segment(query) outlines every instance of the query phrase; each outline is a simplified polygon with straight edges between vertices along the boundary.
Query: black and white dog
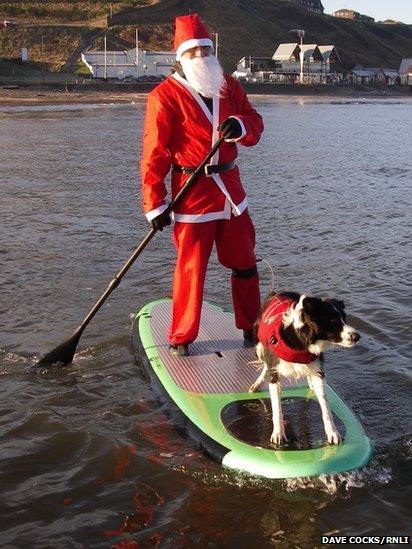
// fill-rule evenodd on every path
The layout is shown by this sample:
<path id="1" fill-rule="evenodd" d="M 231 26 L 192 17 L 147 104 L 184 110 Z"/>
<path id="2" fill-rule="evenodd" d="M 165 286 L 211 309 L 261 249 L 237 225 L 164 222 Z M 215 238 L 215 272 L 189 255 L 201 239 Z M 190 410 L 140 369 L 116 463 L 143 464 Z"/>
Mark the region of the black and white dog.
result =
<path id="1" fill-rule="evenodd" d="M 281 404 L 281 382 L 289 380 L 297 380 L 306 376 L 309 386 L 315 393 L 321 408 L 323 421 L 328 443 L 337 444 L 341 442 L 341 438 L 335 426 L 327 398 L 321 361 L 323 352 L 334 346 L 349 348 L 353 347 L 361 337 L 355 330 L 347 324 L 343 301 L 321 298 L 286 292 L 278 294 L 274 293 L 269 296 L 264 304 L 259 318 L 256 324 L 257 338 L 256 352 L 259 362 L 263 363 L 263 369 L 255 383 L 250 387 L 249 392 L 256 392 L 264 381 L 268 382 L 272 408 L 273 424 L 273 431 L 270 439 L 273 444 L 280 445 L 287 440 L 285 432 Z"/>

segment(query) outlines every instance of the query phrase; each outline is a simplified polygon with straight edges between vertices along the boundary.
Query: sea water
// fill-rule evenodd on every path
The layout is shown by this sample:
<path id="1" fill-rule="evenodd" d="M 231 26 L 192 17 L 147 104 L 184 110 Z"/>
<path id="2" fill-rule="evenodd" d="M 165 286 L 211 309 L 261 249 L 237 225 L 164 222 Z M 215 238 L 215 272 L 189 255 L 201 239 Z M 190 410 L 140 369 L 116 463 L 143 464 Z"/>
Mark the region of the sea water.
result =
<path id="1" fill-rule="evenodd" d="M 317 478 L 269 481 L 223 469 L 177 432 L 131 351 L 129 332 L 135 312 L 148 301 L 170 295 L 174 253 L 168 228 L 154 239 L 84 333 L 73 366 L 30 374 L 29 365 L 69 336 L 149 229 L 141 210 L 138 174 L 144 104 L 0 108 L 1 221 L 0 244 L 1 273 L 0 364 L 2 395 L 0 402 L 1 456 L 0 545 L 8 547 L 127 547 L 184 547 L 321 546 L 321 536 L 404 535 L 409 533 L 411 488 L 410 241 L 412 162 L 412 100 L 255 97 L 252 101 L 264 118 L 265 130 L 258 147 L 240 148 L 238 161 L 257 234 L 257 255 L 273 267 L 275 288 L 344 299 L 351 324 L 363 335 L 356 348 L 326 355 L 326 378 L 355 412 L 375 446 L 371 464 L 359 471 Z M 224 307 L 231 308 L 229 274 L 212 255 L 204 297 Z M 259 262 L 262 296 L 271 288 L 273 278 L 266 262 Z"/>

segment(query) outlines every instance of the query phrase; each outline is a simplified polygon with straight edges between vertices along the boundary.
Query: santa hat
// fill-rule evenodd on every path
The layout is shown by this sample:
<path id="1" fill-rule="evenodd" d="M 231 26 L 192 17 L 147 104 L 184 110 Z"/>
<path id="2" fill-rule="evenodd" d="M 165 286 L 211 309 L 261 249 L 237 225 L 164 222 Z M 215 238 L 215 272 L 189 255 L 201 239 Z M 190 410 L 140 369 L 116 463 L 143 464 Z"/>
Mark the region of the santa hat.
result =
<path id="1" fill-rule="evenodd" d="M 199 46 L 208 46 L 213 48 L 213 43 L 205 26 L 202 22 L 197 13 L 184 16 L 176 17 L 175 21 L 176 29 L 175 27 L 174 48 L 176 51 L 176 59 L 180 60 L 182 54 L 189 49 Z"/>

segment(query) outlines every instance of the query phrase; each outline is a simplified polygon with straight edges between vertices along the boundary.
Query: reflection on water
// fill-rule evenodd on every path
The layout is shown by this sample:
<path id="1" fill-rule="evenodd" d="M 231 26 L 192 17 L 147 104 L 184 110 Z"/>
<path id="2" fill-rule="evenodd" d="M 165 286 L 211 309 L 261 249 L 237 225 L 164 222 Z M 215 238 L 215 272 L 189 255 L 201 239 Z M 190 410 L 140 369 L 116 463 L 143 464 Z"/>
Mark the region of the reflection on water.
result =
<path id="1" fill-rule="evenodd" d="M 269 481 L 224 470 L 177 433 L 132 354 L 128 336 L 133 313 L 149 300 L 169 295 L 174 253 L 167 230 L 157 236 L 85 332 L 73 367 L 31 375 L 27 371 L 35 356 L 40 356 L 67 338 L 147 231 L 142 213 L 136 175 L 144 105 L 3 108 L 0 114 L 2 211 L 0 254 L 2 269 L 0 368 L 2 387 L 0 426 L 2 435 L 1 510 L 2 543 L 7 546 L 112 547 L 157 547 L 184 547 L 194 544 L 220 546 L 319 546 L 321 534 L 405 534 L 407 528 L 411 448 L 409 404 L 411 383 L 408 317 L 411 301 L 407 288 L 411 276 L 409 244 L 411 160 L 411 101 L 256 98 L 255 102 L 265 121 L 265 132 L 259 147 L 241 150 L 240 165 L 258 235 L 257 254 L 273 265 L 276 288 L 344 298 L 353 325 L 362 333 L 362 341 L 351 351 L 327 356 L 326 371 L 328 380 L 355 411 L 376 446 L 372 463 L 362 471 L 313 479 Z M 226 307 L 231 306 L 228 276 L 213 257 L 208 273 L 206 298 Z M 263 294 L 271 285 L 270 271 L 260 262 Z"/>

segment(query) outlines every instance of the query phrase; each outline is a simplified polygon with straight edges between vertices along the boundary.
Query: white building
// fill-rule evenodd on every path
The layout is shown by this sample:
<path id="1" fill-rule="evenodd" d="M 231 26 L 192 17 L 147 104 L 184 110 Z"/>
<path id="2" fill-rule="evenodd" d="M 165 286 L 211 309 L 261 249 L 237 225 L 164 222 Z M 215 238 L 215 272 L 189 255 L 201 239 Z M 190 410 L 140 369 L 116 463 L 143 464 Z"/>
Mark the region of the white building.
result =
<path id="1" fill-rule="evenodd" d="M 255 81 L 266 81 L 270 80 L 270 76 L 276 67 L 276 63 L 269 57 L 248 56 L 243 58 L 237 63 L 236 70 L 232 75 L 238 80 Z"/>
<path id="2" fill-rule="evenodd" d="M 339 79 L 343 76 L 337 73 L 336 63 L 341 62 L 335 47 L 331 45 L 320 46 L 316 44 L 305 44 L 301 45 L 297 43 L 285 43 L 279 45 L 272 58 L 276 64 L 275 75 L 279 75 L 273 80 L 280 81 L 298 82 L 300 73 L 300 55 L 303 55 L 303 66 L 304 82 L 311 83 L 317 83 L 333 81 Z"/>
<path id="3" fill-rule="evenodd" d="M 299 46 L 303 55 L 303 71 L 304 75 L 317 82 L 321 81 L 323 74 L 323 57 L 317 45 L 315 44 L 304 44 L 301 46 Z"/>
<path id="4" fill-rule="evenodd" d="M 126 77 L 163 76 L 169 75 L 176 58 L 175 52 L 171 51 L 148 51 L 134 48 L 128 51 L 88 50 L 81 54 L 81 58 L 83 62 L 91 72 L 93 78 L 113 78 L 122 79 Z"/>
<path id="5" fill-rule="evenodd" d="M 335 47 L 331 45 L 320 46 L 316 44 L 283 43 L 279 45 L 272 58 L 248 56 L 241 59 L 237 64 L 236 71 L 232 74 L 235 78 L 258 82 L 269 82 L 298 83 L 300 79 L 301 63 L 300 59 L 302 55 L 304 83 L 333 83 L 339 81 L 343 78 L 343 74 L 338 72 L 338 65 L 341 61 Z"/>
<path id="6" fill-rule="evenodd" d="M 337 18 L 342 18 L 346 19 L 362 21 L 369 22 L 374 22 L 374 18 L 371 17 L 360 13 L 350 9 L 341 9 L 334 12 L 333 11 L 333 16 Z"/>
<path id="7" fill-rule="evenodd" d="M 408 85 L 408 84 L 412 84 L 412 58 L 408 58 L 406 59 L 402 59 L 402 61 L 399 70 L 399 75 L 401 82 L 401 84 Z"/>
<path id="8" fill-rule="evenodd" d="M 286 64 L 292 63 L 293 68 L 295 63 L 299 64 L 299 55 L 300 49 L 299 44 L 295 43 L 291 44 L 280 44 L 275 52 L 272 56 L 272 60 L 282 62 Z"/>
<path id="9" fill-rule="evenodd" d="M 276 82 L 286 82 L 297 83 L 300 72 L 300 47 L 298 43 L 284 43 L 279 45 L 272 57 L 272 60 L 277 64 L 276 73 L 272 76 L 272 80 Z"/>

